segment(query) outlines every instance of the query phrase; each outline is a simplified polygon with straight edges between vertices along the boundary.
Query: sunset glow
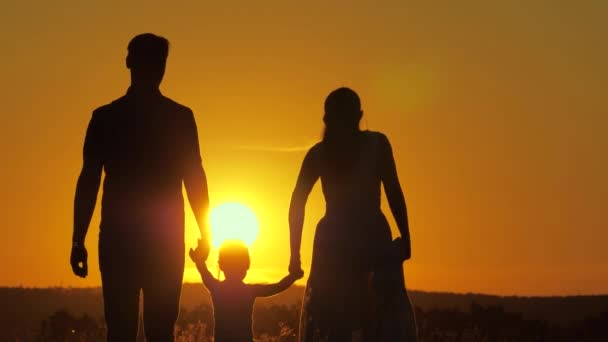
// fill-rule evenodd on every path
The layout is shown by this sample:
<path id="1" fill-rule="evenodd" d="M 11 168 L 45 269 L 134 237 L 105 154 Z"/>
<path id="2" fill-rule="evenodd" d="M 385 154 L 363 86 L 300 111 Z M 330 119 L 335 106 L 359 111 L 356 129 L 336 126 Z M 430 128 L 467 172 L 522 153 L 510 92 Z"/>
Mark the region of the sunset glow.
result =
<path id="1" fill-rule="evenodd" d="M 83 141 L 93 110 L 126 94 L 130 77 L 125 61 L 129 39 L 146 31 L 164 36 L 171 42 L 165 75 L 160 87 L 162 94 L 191 109 L 197 124 L 201 155 L 209 189 L 213 240 L 208 263 L 212 269 L 217 263 L 217 246 L 226 238 L 238 238 L 250 245 L 252 262 L 248 276 L 253 281 L 275 281 L 286 275 L 290 258 L 288 213 L 291 195 L 306 151 L 323 137 L 323 102 L 331 90 L 347 85 L 360 95 L 363 112 L 361 128 L 382 132 L 389 138 L 407 204 L 413 257 L 404 264 L 407 287 L 420 290 L 529 295 L 595 294 L 608 292 L 608 217 L 605 213 L 608 194 L 608 104 L 605 90 L 608 82 L 607 1 L 556 2 L 547 0 L 527 2 L 507 1 L 466 4 L 456 1 L 422 2 L 385 0 L 371 1 L 210 1 L 170 2 L 57 0 L 53 1 L 12 1 L 3 6 L 0 23 L 3 99 L 0 150 L 2 157 L 0 211 L 3 246 L 0 250 L 0 285 L 35 287 L 55 286 L 84 287 L 101 285 L 98 250 L 102 188 L 85 242 L 89 260 L 88 278 L 74 277 L 68 261 L 72 236 L 74 191 L 82 163 Z M 320 181 L 308 198 L 300 253 L 306 281 L 310 270 L 316 225 L 326 212 Z M 185 195 L 185 251 L 196 246 L 201 233 Z M 186 256 L 184 281 L 201 281 L 193 262 Z M 399 235 L 384 193 L 381 205 L 395 236 Z"/>
<path id="2" fill-rule="evenodd" d="M 256 215 L 245 205 L 239 203 L 229 202 L 217 206 L 212 209 L 210 215 L 210 222 L 212 237 L 212 243 L 213 247 L 218 248 L 225 240 L 238 240 L 243 241 L 249 248 L 257 238 L 259 228 L 259 224 Z"/>

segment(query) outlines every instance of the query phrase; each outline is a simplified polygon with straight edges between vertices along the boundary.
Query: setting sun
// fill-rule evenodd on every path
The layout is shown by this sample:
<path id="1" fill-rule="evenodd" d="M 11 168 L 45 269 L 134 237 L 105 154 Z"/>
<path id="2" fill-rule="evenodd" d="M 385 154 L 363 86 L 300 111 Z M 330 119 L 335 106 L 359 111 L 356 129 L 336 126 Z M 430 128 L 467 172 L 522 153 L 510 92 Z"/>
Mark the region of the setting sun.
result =
<path id="1" fill-rule="evenodd" d="M 258 235 L 259 226 L 257 218 L 253 211 L 247 206 L 240 203 L 232 202 L 228 202 L 217 206 L 212 209 L 210 215 L 210 221 L 212 237 L 212 245 L 217 248 L 226 240 L 241 240 L 250 247 Z"/>

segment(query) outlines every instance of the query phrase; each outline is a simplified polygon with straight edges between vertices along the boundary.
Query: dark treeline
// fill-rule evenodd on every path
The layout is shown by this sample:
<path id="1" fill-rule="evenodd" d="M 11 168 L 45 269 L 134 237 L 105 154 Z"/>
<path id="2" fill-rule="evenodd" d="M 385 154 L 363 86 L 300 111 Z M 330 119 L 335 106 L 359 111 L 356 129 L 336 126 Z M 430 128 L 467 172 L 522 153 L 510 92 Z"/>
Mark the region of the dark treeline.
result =
<path id="1" fill-rule="evenodd" d="M 411 291 L 410 295 L 415 306 L 421 341 L 597 341 L 608 340 L 608 296 L 536 297 L 505 297 L 469 294 L 434 293 Z M 103 341 L 105 332 L 103 321 L 101 293 L 100 288 L 76 289 L 55 288 L 39 289 L 14 288 L 0 288 L 0 341 Z M 294 341 L 298 330 L 299 302 L 302 295 L 302 287 L 295 286 L 280 295 L 257 302 L 254 315 L 254 331 L 259 341 Z M 182 308 L 177 327 L 178 341 L 205 341 L 212 335 L 213 317 L 207 294 L 201 284 L 185 284 L 182 294 Z"/>
<path id="2" fill-rule="evenodd" d="M 450 341 L 500 341 L 504 342 L 513 341 L 523 342 L 530 341 L 582 341 L 608 341 L 608 309 L 597 316 L 588 317 L 568 325 L 551 324 L 545 321 L 525 319 L 521 314 L 506 312 L 502 307 L 492 306 L 486 307 L 473 303 L 467 312 L 456 309 L 439 309 L 426 311 L 417 306 L 416 310 L 421 342 Z M 104 341 L 105 335 L 102 317 L 94 318 L 86 314 L 79 316 L 71 314 L 65 310 L 59 310 L 43 320 L 39 327 L 26 331 L 15 332 L 10 336 L 6 336 L 9 341 Z M 254 315 L 254 330 L 257 341 L 297 341 L 299 305 L 257 306 Z M 182 309 L 176 328 L 177 341 L 210 341 L 213 334 L 213 319 L 212 308 L 206 304 L 202 304 L 190 310 Z"/>

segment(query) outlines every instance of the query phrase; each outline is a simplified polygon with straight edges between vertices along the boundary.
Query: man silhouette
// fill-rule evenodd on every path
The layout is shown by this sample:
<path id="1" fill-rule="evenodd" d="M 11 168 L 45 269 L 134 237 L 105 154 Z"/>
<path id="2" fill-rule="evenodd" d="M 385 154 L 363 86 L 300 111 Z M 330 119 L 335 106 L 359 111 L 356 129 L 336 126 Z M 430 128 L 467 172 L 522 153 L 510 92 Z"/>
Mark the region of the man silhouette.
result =
<path id="1" fill-rule="evenodd" d="M 203 238 L 207 236 L 205 222 L 209 203 L 206 177 L 202 166 L 196 125 L 192 111 L 162 95 L 159 86 L 164 75 L 169 43 L 165 38 L 147 33 L 134 37 L 129 43 L 126 65 L 131 75 L 131 84 L 126 95 L 94 111 L 87 130 L 83 151 L 83 167 L 77 183 L 74 207 L 74 226 L 71 256 L 71 267 L 77 276 L 86 277 L 88 272 L 87 257 L 84 241 L 95 205 L 103 168 L 105 174 L 99 240 L 99 264 L 101 273 L 108 341 L 135 341 L 138 329 L 139 297 L 141 290 L 144 300 L 144 329 L 148 341 L 174 341 L 174 325 L 178 315 L 185 256 L 184 237 L 184 203 L 182 193 L 182 180 Z M 202 248 L 208 248 L 208 240 L 203 240 Z"/>

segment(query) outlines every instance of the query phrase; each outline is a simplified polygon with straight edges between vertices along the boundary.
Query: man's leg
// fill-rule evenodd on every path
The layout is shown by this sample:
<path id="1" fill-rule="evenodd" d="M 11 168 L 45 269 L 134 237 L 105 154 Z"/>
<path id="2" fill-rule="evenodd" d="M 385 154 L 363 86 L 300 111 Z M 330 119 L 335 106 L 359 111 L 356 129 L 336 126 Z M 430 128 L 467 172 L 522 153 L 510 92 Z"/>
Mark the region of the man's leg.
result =
<path id="1" fill-rule="evenodd" d="M 136 284 L 125 281 L 119 277 L 104 275 L 102 273 L 102 284 L 104 303 L 104 309 L 107 332 L 107 342 L 122 341 L 136 341 L 138 327 L 139 305 L 139 297 L 140 291 Z"/>
<path id="2" fill-rule="evenodd" d="M 99 260 L 102 282 L 105 318 L 107 330 L 107 336 L 106 340 L 109 342 L 120 341 L 136 341 L 138 329 L 139 309 L 139 300 L 141 285 L 139 281 L 137 271 L 133 261 L 134 257 L 125 257 L 120 243 L 108 243 L 108 241 L 103 242 L 100 236 Z"/>
<path id="3" fill-rule="evenodd" d="M 143 287 L 144 301 L 144 328 L 148 342 L 169 342 L 174 340 L 174 331 L 179 312 L 180 297 L 183 279 L 184 263 L 184 253 L 183 246 L 176 251 L 164 251 L 149 259 L 155 261 L 155 265 L 150 265 L 147 269 L 146 280 Z"/>

